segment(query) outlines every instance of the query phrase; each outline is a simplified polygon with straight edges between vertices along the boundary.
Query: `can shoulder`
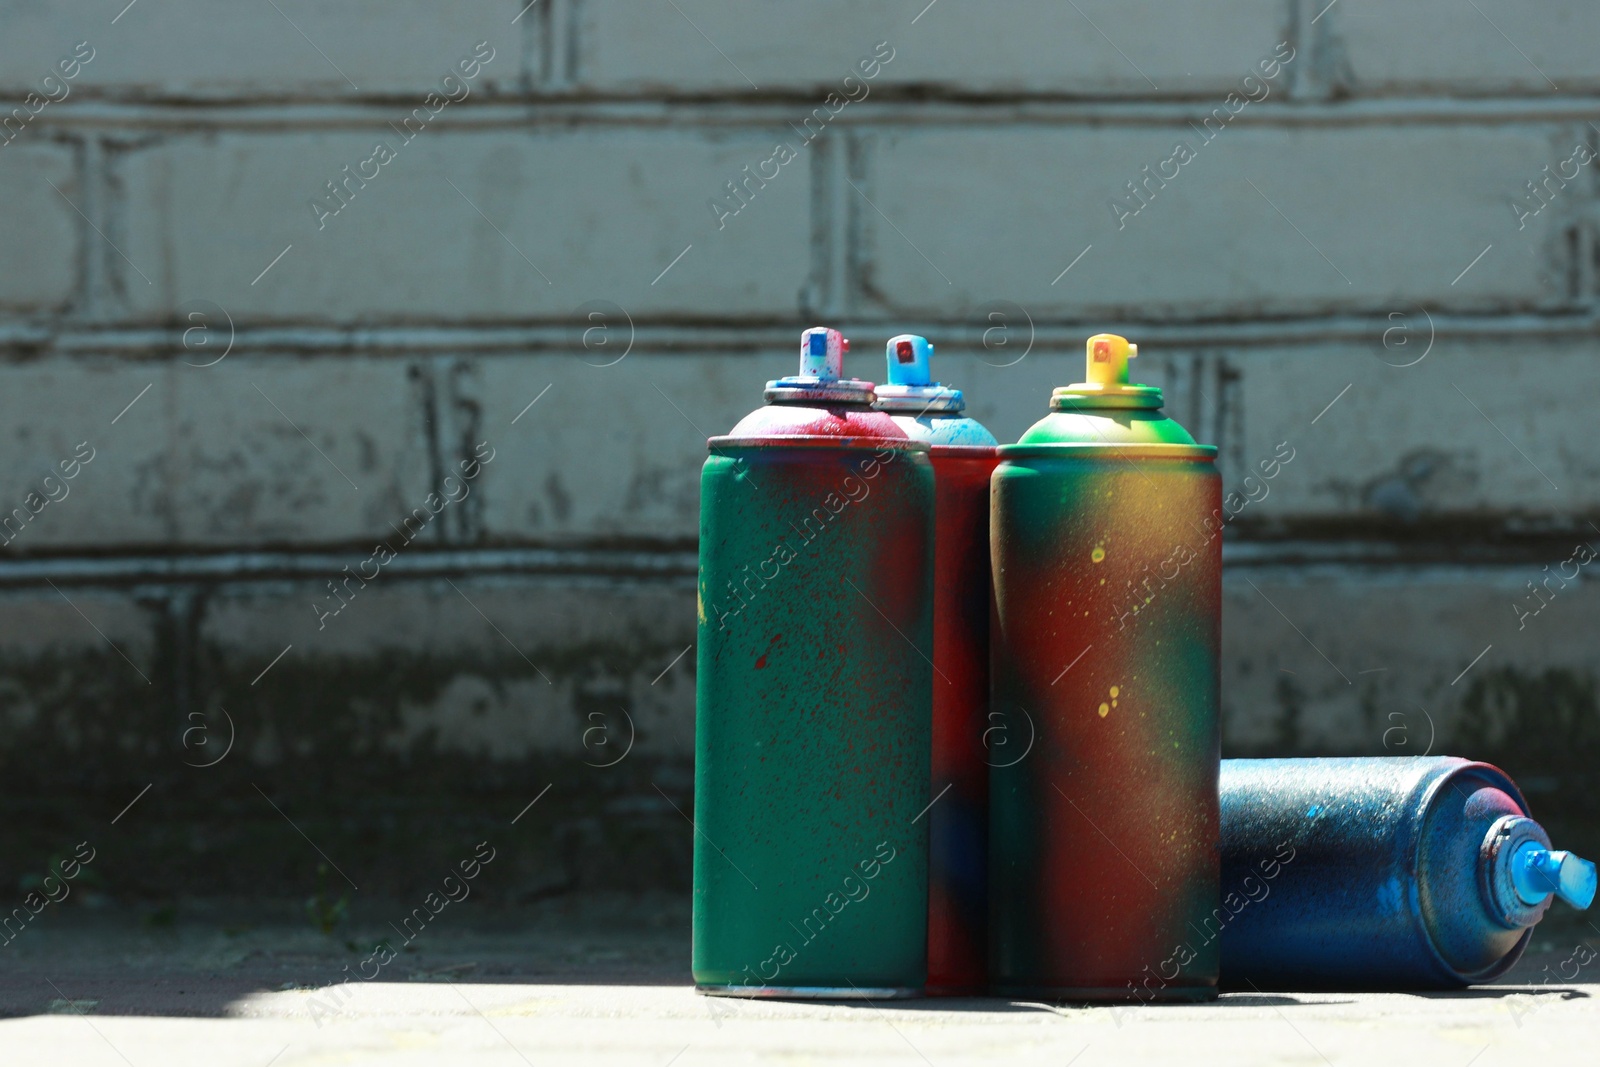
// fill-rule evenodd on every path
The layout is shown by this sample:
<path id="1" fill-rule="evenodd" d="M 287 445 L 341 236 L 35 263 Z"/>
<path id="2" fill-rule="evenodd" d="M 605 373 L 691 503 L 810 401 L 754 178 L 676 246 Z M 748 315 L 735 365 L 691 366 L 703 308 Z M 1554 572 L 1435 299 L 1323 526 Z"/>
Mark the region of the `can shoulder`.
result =
<path id="1" fill-rule="evenodd" d="M 919 416 L 900 414 L 891 416 L 907 437 L 936 446 L 973 447 L 996 447 L 999 443 L 995 436 L 977 420 L 960 414 L 948 415 L 930 413 Z"/>
<path id="2" fill-rule="evenodd" d="M 1031 426 L 1017 442 L 1021 445 L 1082 444 L 1125 445 L 1135 444 L 1196 445 L 1196 440 L 1183 426 L 1157 409 L 1122 409 L 1101 411 L 1053 411 Z"/>
<path id="3" fill-rule="evenodd" d="M 892 416 L 863 406 L 849 405 L 816 406 L 793 404 L 769 404 L 753 411 L 742 419 L 726 434 L 724 438 L 745 439 L 780 437 L 813 437 L 872 438 L 903 441 L 912 439 Z"/>

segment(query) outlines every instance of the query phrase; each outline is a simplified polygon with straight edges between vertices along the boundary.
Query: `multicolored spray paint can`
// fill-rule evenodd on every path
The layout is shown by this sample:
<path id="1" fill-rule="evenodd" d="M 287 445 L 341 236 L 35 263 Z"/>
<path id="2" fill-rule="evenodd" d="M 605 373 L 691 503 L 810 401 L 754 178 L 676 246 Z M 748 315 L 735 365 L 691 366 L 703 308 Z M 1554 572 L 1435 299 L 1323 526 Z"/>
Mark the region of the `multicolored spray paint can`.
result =
<path id="1" fill-rule="evenodd" d="M 1204 926 L 1213 938 L 1220 932 L 1222 981 L 1230 988 L 1287 990 L 1325 988 L 1366 989 L 1449 988 L 1493 980 L 1518 960 L 1554 896 L 1586 909 L 1596 893 L 1595 865 L 1554 849 L 1510 777 L 1488 764 L 1452 757 L 1349 758 L 1225 760 L 1220 775 L 1223 904 Z"/>
<path id="2" fill-rule="evenodd" d="M 990 988 L 999 995 L 1070 1000 L 1196 1000 L 1215 996 L 1218 963 L 1215 944 L 1188 951 L 1193 926 L 1211 914 L 1219 899 L 1218 818 L 1221 494 L 1214 447 L 1199 444 L 1163 411 L 1160 389 L 1129 383 L 1127 362 L 1138 350 L 1119 336 L 1103 334 L 1088 339 L 1086 381 L 1053 391 L 1050 413 L 1013 445 L 1001 446 L 992 485 L 992 552 L 995 604 L 990 721 Z"/>
<path id="3" fill-rule="evenodd" d="M 988 628 L 991 605 L 989 545 L 989 485 L 998 441 L 979 422 L 964 415 L 963 392 L 932 381 L 930 361 L 935 347 L 921 336 L 904 334 L 887 342 L 887 382 L 877 388 L 877 409 L 890 413 L 910 438 L 929 443 L 936 484 L 931 804 L 927 814 L 930 842 L 927 992 L 931 995 L 979 995 L 986 989 L 988 769 L 982 744 L 989 698 Z"/>
<path id="4" fill-rule="evenodd" d="M 800 374 L 768 383 L 763 406 L 709 445 L 701 498 L 692 967 L 700 992 L 740 996 L 879 997 L 918 995 L 926 981 L 927 820 L 918 818 L 929 802 L 934 476 L 927 444 L 911 440 L 889 415 L 873 410 L 873 384 L 841 376 L 846 342 L 836 330 L 813 328 L 802 336 Z"/>

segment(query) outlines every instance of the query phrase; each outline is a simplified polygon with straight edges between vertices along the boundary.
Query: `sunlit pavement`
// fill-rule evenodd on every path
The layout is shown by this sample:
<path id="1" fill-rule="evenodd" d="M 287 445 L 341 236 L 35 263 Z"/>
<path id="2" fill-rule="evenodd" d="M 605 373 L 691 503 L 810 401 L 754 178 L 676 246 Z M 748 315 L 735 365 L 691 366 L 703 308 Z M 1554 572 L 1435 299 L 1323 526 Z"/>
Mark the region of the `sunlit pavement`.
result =
<path id="1" fill-rule="evenodd" d="M 1570 914 L 1540 928 L 1536 949 L 1501 985 L 1453 994 L 1238 993 L 1195 1007 L 1094 1008 L 985 1000 L 929 1000 L 866 1004 L 741 1001 L 699 997 L 687 986 L 687 906 L 678 897 L 595 897 L 511 911 L 465 912 L 431 929 L 381 968 L 371 948 L 382 936 L 381 907 L 328 935 L 315 929 L 293 909 L 206 903 L 167 909 L 115 908 L 57 915 L 0 949 L 0 1064 L 11 1065 L 145 1065 L 488 1064 L 686 1065 L 735 1062 L 956 1064 L 967 1062 L 1066 1064 L 1405 1064 L 1409 1067 L 1485 1067 L 1560 1055 L 1566 1063 L 1588 1062 L 1600 1044 L 1600 932 Z"/>

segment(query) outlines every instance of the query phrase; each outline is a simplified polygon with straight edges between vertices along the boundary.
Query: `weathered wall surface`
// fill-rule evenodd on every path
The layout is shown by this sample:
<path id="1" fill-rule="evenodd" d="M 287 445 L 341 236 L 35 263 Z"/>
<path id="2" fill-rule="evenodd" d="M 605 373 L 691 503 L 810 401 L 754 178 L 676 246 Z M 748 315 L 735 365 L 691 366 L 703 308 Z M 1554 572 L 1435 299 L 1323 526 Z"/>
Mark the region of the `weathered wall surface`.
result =
<path id="1" fill-rule="evenodd" d="M 789 370 L 798 329 L 825 320 L 856 338 L 856 372 L 876 377 L 880 339 L 913 328 L 939 343 L 942 374 L 1004 440 L 1042 414 L 1050 386 L 1077 378 L 1083 335 L 1117 328 L 1142 344 L 1137 368 L 1200 438 L 1218 443 L 1239 508 L 1226 545 L 1225 732 L 1229 752 L 1458 752 L 1498 759 L 1591 851 L 1600 846 L 1600 812 L 1582 798 L 1600 746 L 1592 637 L 1600 610 L 1577 546 L 1599 538 L 1600 464 L 1586 445 L 1596 387 L 1596 56 L 1577 0 L 1475 5 L 1309 0 L 961 4 L 594 0 L 228 4 L 219 0 L 103 5 L 11 0 L 0 46 L 0 500 L 0 770 L 7 809 L 2 881 L 88 835 L 107 842 L 106 891 L 151 896 L 218 890 L 310 891 L 319 858 L 299 829 L 357 882 L 400 887 L 464 839 L 504 833 L 525 844 L 507 895 L 687 880 L 694 654 L 694 538 L 703 443 L 759 402 L 762 381 Z M 466 494 L 424 525 L 415 509 L 467 468 Z M 395 552 L 368 582 L 342 584 L 383 538 Z M 1268 481 L 1258 468 L 1286 443 L 1294 456 Z"/>

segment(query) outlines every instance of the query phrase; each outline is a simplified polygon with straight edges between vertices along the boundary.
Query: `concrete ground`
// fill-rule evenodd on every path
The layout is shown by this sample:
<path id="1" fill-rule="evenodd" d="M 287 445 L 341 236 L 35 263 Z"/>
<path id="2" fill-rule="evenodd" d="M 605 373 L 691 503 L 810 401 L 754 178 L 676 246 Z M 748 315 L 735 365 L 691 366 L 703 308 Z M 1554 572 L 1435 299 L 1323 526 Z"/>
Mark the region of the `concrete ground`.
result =
<path id="1" fill-rule="evenodd" d="M 660 1067 L 739 1062 L 912 1064 L 945 1067 L 967 1062 L 1066 1064 L 1394 1064 L 1460 1067 L 1539 1062 L 1592 1063 L 1600 1046 L 1600 929 L 1570 912 L 1541 926 L 1533 952 L 1501 984 L 1452 994 L 1232 993 L 1207 1006 L 1120 1009 L 970 999 L 869 1004 L 752 1002 L 698 997 L 688 985 L 688 908 L 683 897 L 593 897 L 507 912 L 452 905 L 370 980 L 340 985 L 346 971 L 373 973 L 372 945 L 384 936 L 402 942 L 381 918 L 407 909 L 376 906 L 323 934 L 298 906 L 202 902 L 143 909 L 122 905 L 46 913 L 0 952 L 0 1062 L 9 1067 L 233 1067 L 298 1067 L 315 1064 L 621 1064 Z"/>

